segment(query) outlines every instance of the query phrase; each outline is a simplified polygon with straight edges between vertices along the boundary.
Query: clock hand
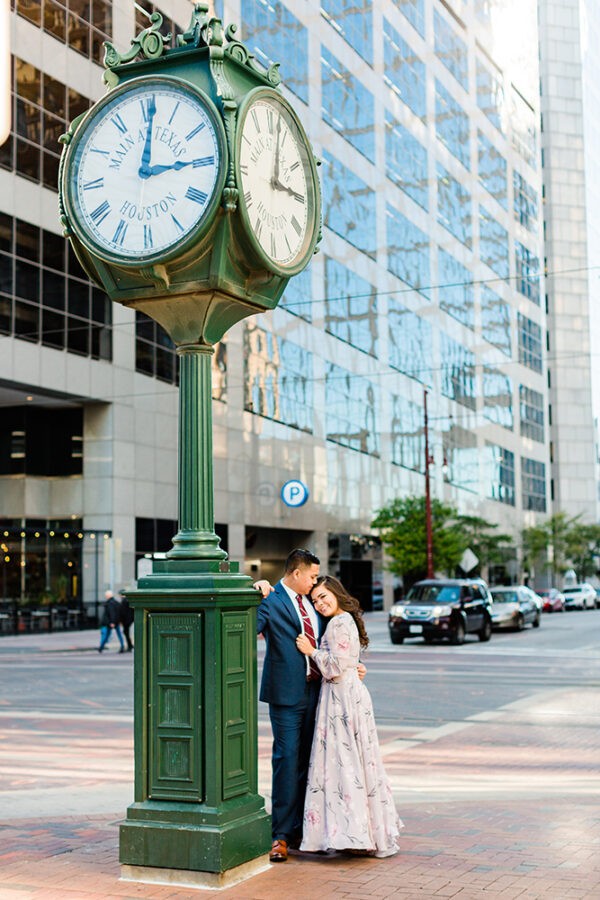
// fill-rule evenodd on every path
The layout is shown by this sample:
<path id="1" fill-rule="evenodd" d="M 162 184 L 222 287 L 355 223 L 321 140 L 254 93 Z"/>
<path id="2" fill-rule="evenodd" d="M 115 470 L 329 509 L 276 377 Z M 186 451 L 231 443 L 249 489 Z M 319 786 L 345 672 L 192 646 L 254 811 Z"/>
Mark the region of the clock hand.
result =
<path id="1" fill-rule="evenodd" d="M 156 113 L 156 104 L 154 94 L 148 104 L 148 121 L 144 146 L 142 154 L 141 163 L 138 173 L 140 177 L 145 178 L 149 177 L 149 166 L 151 155 L 152 136 L 153 120 Z"/>
<path id="2" fill-rule="evenodd" d="M 177 160 L 174 164 L 166 165 L 157 165 L 149 166 L 146 170 L 146 177 L 148 177 L 160 174 L 165 171 L 172 170 L 178 170 L 186 166 L 199 162 L 199 160 L 181 161 Z"/>
<path id="3" fill-rule="evenodd" d="M 272 179 L 271 183 L 273 188 L 279 191 L 286 192 L 292 196 L 298 198 L 302 196 L 296 191 L 292 188 L 283 184 L 282 182 L 277 179 Z"/>
<path id="4" fill-rule="evenodd" d="M 274 156 L 274 164 L 272 182 L 272 184 L 275 188 L 279 182 L 279 173 L 280 165 L 279 152 L 280 144 L 281 122 L 281 114 L 278 118 L 275 153 Z"/>

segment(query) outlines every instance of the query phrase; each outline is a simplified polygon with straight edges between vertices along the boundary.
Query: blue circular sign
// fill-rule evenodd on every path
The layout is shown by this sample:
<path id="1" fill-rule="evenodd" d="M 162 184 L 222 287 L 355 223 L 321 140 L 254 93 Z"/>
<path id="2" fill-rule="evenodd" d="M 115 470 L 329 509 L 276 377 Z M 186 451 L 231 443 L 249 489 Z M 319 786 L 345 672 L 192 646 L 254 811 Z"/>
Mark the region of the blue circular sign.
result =
<path id="1" fill-rule="evenodd" d="M 298 480 L 290 480 L 284 484 L 281 490 L 281 497 L 284 503 L 290 507 L 299 507 L 305 504 L 309 496 L 309 491 L 307 486 L 302 482 Z"/>

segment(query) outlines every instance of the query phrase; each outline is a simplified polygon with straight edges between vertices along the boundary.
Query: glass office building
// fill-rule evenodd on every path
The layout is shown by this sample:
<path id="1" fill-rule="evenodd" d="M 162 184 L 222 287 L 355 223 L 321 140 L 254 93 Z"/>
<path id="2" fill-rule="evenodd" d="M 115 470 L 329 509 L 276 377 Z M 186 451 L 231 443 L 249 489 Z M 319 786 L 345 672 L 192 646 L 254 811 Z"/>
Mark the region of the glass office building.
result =
<path id="1" fill-rule="evenodd" d="M 427 390 L 432 491 L 437 496 L 514 534 L 551 511 L 538 54 L 535 2 L 480 0 L 226 0 L 215 5 L 225 22 L 240 22 L 241 37 L 260 63 L 280 62 L 283 89 L 303 120 L 319 160 L 323 194 L 323 241 L 308 270 L 291 281 L 277 310 L 239 323 L 216 349 L 213 364 L 215 511 L 223 546 L 253 574 L 275 579 L 290 548 L 310 545 L 329 571 L 341 574 L 368 607 L 393 591 L 371 523 L 376 510 L 397 496 L 424 493 L 424 395 Z M 7 591 L 27 594 L 29 522 L 78 521 L 81 533 L 79 594 L 89 605 L 100 588 L 131 582 L 144 555 L 169 549 L 177 515 L 177 358 L 162 329 L 143 316 L 110 304 L 85 278 L 62 238 L 56 210 L 57 138 L 72 118 L 104 93 L 98 46 L 107 38 L 124 50 L 157 7 L 172 34 L 188 25 L 191 5 L 183 0 L 162 0 L 160 7 L 88 0 L 78 8 L 52 0 L 13 0 L 13 134 L 0 154 L 0 343 L 0 464 L 0 510 L 13 526 Z M 280 488 L 293 478 L 307 485 L 309 498 L 300 508 L 285 505 Z M 53 446 L 53 414 L 67 421 L 69 438 Z M 95 532 L 103 535 L 103 564 L 93 569 Z"/>

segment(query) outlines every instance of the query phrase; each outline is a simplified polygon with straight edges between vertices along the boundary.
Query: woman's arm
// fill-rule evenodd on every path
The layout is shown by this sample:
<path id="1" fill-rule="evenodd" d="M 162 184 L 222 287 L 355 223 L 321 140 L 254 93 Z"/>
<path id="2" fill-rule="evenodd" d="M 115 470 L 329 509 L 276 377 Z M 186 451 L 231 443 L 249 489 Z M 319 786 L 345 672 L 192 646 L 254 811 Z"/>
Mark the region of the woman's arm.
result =
<path id="1" fill-rule="evenodd" d="M 330 620 L 326 631 L 329 650 L 321 649 L 315 650 L 304 634 L 300 634 L 296 640 L 296 645 L 300 651 L 314 660 L 325 678 L 334 678 L 340 676 L 347 668 L 357 668 L 357 658 L 351 649 L 354 623 L 346 617 L 335 616 Z"/>

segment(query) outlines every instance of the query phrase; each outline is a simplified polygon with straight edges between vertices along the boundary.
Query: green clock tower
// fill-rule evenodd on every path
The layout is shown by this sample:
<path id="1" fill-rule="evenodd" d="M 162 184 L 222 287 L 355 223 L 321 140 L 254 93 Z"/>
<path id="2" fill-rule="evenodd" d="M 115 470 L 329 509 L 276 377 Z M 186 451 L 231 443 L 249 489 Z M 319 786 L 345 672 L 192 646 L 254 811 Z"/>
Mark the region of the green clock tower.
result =
<path id="1" fill-rule="evenodd" d="M 276 307 L 289 279 L 306 267 L 320 239 L 321 200 L 315 157 L 300 120 L 281 92 L 278 66 L 264 70 L 235 36 L 237 29 L 209 16 L 207 3 L 196 3 L 189 27 L 173 48 L 166 47 L 158 12 L 124 55 L 107 44 L 105 56 L 107 95 L 69 126 L 61 163 L 59 203 L 64 230 L 86 272 L 114 301 L 139 310 L 156 320 L 174 340 L 180 360 L 179 464 L 179 528 L 170 551 L 128 596 L 135 611 L 135 798 L 120 829 L 120 856 L 123 878 L 214 887 L 228 885 L 266 866 L 271 824 L 257 785 L 256 590 L 221 548 L 214 530 L 211 393 L 212 346 L 240 319 Z"/>

